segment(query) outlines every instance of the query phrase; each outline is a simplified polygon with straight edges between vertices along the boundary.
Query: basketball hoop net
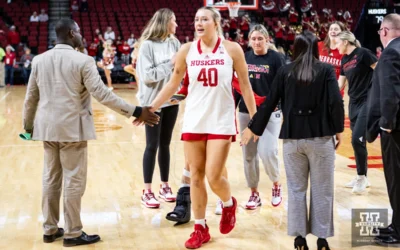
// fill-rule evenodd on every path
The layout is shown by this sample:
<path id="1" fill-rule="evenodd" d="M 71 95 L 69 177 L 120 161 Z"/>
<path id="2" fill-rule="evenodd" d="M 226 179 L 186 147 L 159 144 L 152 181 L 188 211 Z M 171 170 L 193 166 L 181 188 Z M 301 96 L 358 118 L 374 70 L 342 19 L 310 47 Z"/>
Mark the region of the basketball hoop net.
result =
<path id="1" fill-rule="evenodd" d="M 241 4 L 240 2 L 227 2 L 228 6 L 227 4 L 229 11 L 229 16 L 232 17 L 238 17 L 238 12 L 240 8 Z"/>

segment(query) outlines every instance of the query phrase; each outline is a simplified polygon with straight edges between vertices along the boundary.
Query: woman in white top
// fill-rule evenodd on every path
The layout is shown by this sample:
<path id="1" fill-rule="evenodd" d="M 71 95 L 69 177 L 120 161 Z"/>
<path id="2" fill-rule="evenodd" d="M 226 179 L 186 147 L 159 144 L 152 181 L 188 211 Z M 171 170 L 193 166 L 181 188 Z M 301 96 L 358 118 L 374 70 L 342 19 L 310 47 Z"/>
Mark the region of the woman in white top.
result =
<path id="1" fill-rule="evenodd" d="M 39 15 L 38 17 L 37 12 L 33 12 L 32 16 L 30 18 L 30 22 L 39 22 Z"/>
<path id="2" fill-rule="evenodd" d="M 186 71 L 188 72 L 189 86 L 184 118 L 182 140 L 184 140 L 184 146 L 186 159 L 190 167 L 191 177 L 191 195 L 195 220 L 194 232 L 186 242 L 185 246 L 192 249 L 197 248 L 210 240 L 209 229 L 205 222 L 205 216 L 207 201 L 207 194 L 204 180 L 206 176 L 212 191 L 220 197 L 224 206 L 220 223 L 220 233 L 227 234 L 234 228 L 236 220 L 235 213 L 237 206 L 236 199 L 231 196 L 230 186 L 223 174 L 225 163 L 228 156 L 231 142 L 235 140 L 236 131 L 235 114 L 235 105 L 232 90 L 232 81 L 233 71 L 237 72 L 243 97 L 251 116 L 256 112 L 256 106 L 248 76 L 248 72 L 243 51 L 238 44 L 219 38 L 222 34 L 220 13 L 212 7 L 202 7 L 197 11 L 195 19 L 195 29 L 199 40 L 194 42 L 184 44 L 177 54 L 174 72 L 171 79 L 158 95 L 151 105 L 155 111 L 175 93 Z"/>

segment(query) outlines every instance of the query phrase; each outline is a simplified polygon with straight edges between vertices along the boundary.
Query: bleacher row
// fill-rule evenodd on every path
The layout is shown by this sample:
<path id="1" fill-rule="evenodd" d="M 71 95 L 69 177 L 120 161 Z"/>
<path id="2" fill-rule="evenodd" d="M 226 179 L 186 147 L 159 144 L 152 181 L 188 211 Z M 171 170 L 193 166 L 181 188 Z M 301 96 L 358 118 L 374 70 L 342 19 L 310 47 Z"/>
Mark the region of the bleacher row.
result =
<path id="1" fill-rule="evenodd" d="M 21 42 L 26 43 L 30 47 L 34 48 L 39 53 L 46 51 L 48 46 L 48 23 L 31 22 L 29 21 L 30 17 L 34 11 L 38 12 L 42 9 L 48 10 L 48 1 L 32 2 L 28 4 L 22 0 L 13 0 L 11 3 L 7 4 L 7 1 L 0 1 L 0 8 L 3 9 L 3 18 L 5 18 L 15 25 L 19 33 L 21 38 Z M 0 26 L 2 30 L 8 31 L 4 23 Z M 20 56 L 19 54 L 16 56 Z"/>

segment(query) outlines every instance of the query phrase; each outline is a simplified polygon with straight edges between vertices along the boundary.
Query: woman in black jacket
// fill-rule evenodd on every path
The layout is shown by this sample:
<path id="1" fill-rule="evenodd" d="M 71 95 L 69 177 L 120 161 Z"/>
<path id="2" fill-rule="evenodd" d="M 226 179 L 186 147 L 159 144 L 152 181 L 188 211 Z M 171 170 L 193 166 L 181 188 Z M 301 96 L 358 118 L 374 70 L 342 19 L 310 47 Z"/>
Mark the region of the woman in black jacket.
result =
<path id="1" fill-rule="evenodd" d="M 317 38 L 311 33 L 307 31 L 296 37 L 294 45 L 294 62 L 280 68 L 274 80 L 273 87 L 267 99 L 249 123 L 248 128 L 243 132 L 242 143 L 247 144 L 253 134 L 261 136 L 267 124 L 271 114 L 280 100 L 283 113 L 283 122 L 280 137 L 283 141 L 283 147 L 284 163 L 287 177 L 288 193 L 288 234 L 295 237 L 295 249 L 308 249 L 305 237 L 309 232 L 318 237 L 318 249 L 330 250 L 326 238 L 333 236 L 334 167 L 335 149 L 341 144 L 341 134 L 344 129 L 344 107 L 334 69 L 329 65 L 319 61 Z M 307 200 L 306 196 L 309 178 L 311 191 L 309 217 L 307 210 Z M 333 136 L 337 140 L 336 145 Z"/>

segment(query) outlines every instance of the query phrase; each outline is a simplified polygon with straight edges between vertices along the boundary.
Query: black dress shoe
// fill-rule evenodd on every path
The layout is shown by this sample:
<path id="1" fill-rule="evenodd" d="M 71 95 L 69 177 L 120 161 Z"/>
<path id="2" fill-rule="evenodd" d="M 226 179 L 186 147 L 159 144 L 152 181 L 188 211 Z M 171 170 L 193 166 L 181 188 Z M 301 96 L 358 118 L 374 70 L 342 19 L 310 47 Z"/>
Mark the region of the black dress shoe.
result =
<path id="1" fill-rule="evenodd" d="M 58 228 L 57 232 L 55 234 L 49 235 L 43 235 L 43 239 L 44 243 L 49 243 L 53 242 L 58 238 L 62 237 L 64 235 L 64 231 L 63 228 Z"/>
<path id="2" fill-rule="evenodd" d="M 95 243 L 101 240 L 99 235 L 88 235 L 84 232 L 82 232 L 81 236 L 74 238 L 64 239 L 63 244 L 64 247 L 70 247 L 74 246 L 91 244 Z"/>
<path id="3" fill-rule="evenodd" d="M 297 236 L 295 239 L 294 244 L 294 248 L 297 250 L 309 250 L 308 246 L 307 245 L 306 239 L 301 236 Z"/>
<path id="4" fill-rule="evenodd" d="M 374 228 L 373 231 L 374 234 L 379 234 L 379 236 L 389 236 L 393 234 L 394 233 L 394 229 L 391 223 L 388 227 L 384 228 Z"/>
<path id="5" fill-rule="evenodd" d="M 330 250 L 328 243 L 326 240 L 327 239 L 318 238 L 317 243 L 317 249 L 320 250 Z"/>
<path id="6" fill-rule="evenodd" d="M 375 242 L 379 245 L 390 247 L 400 247 L 400 237 L 393 235 L 389 235 L 391 236 L 379 236 L 375 237 Z"/>

